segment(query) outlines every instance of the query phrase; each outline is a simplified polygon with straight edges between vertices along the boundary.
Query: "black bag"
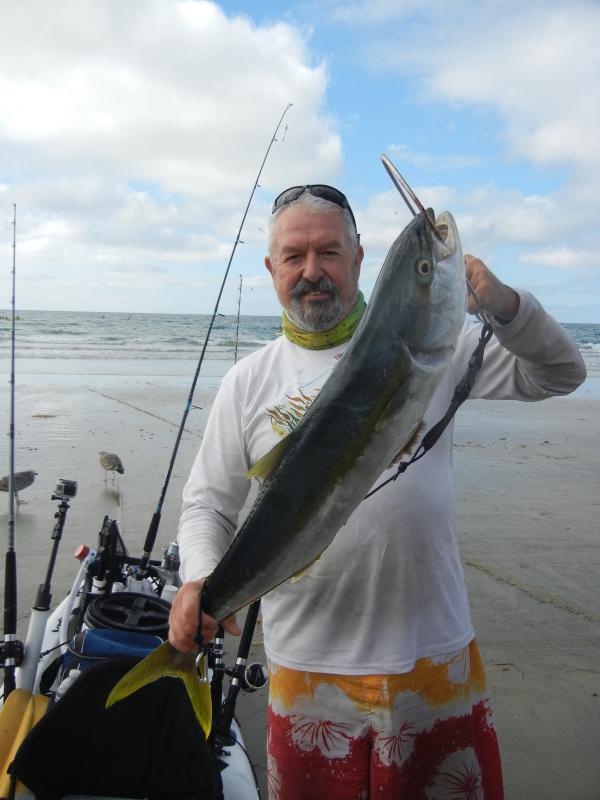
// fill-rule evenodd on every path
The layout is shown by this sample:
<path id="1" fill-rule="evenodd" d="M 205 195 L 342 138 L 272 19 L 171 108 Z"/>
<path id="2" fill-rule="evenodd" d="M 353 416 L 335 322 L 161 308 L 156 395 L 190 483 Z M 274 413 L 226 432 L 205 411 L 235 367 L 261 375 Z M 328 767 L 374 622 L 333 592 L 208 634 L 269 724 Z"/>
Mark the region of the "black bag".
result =
<path id="1" fill-rule="evenodd" d="M 68 794 L 82 794 L 123 798 L 147 798 L 151 800 L 207 800 L 222 797 L 222 785 L 216 761 L 193 711 L 182 681 L 171 678 L 162 678 L 106 710 L 106 699 L 118 680 L 138 662 L 138 658 L 120 658 L 102 662 L 87 669 L 29 733 L 19 749 L 9 771 L 35 793 L 37 800 L 58 800 Z"/>

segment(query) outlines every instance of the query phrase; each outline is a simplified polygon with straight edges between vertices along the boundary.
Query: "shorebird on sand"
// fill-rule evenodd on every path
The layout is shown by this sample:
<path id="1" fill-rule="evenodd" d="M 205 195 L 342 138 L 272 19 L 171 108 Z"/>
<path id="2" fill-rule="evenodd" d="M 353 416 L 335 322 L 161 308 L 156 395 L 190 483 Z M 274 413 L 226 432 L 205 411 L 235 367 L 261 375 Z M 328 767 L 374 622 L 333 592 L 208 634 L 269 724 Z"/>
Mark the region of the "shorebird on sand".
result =
<path id="1" fill-rule="evenodd" d="M 114 486 L 115 478 L 115 473 L 124 474 L 124 468 L 121 459 L 117 454 L 104 451 L 100 451 L 99 453 L 101 465 L 105 471 L 105 482 L 106 484 L 108 472 L 112 472 L 112 480 Z"/>
<path id="2" fill-rule="evenodd" d="M 32 485 L 38 473 L 32 470 L 25 470 L 27 471 L 16 472 L 14 475 L 14 488 L 17 505 L 27 503 L 18 499 L 18 492 Z M 7 492 L 9 491 L 9 476 L 5 476 L 0 479 L 0 491 Z"/>

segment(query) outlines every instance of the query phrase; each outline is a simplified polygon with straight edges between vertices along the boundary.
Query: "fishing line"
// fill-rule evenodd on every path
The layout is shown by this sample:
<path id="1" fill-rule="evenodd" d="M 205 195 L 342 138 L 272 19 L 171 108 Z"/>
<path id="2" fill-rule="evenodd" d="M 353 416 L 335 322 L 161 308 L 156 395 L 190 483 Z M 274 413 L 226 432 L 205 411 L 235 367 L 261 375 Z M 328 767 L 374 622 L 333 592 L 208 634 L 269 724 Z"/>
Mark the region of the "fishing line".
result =
<path id="1" fill-rule="evenodd" d="M 147 575 L 152 550 L 156 540 L 162 509 L 187 418 L 190 410 L 197 381 L 215 319 L 217 315 L 221 298 L 237 246 L 241 241 L 240 236 L 255 192 L 259 184 L 261 174 L 284 118 L 292 104 L 290 102 L 286 107 L 278 122 L 264 156 L 243 215 L 229 260 L 227 264 L 208 329 L 193 379 L 189 395 L 178 431 L 163 487 L 161 491 L 157 506 L 150 523 L 143 549 L 139 570 L 136 576 L 140 581 Z"/>
<path id="2" fill-rule="evenodd" d="M 489 319 L 479 300 L 474 288 L 468 279 L 466 279 L 466 283 L 469 294 L 473 297 L 475 304 L 476 308 L 475 315 L 484 327 L 485 325 L 492 327 Z"/>
<path id="3" fill-rule="evenodd" d="M 118 398 L 104 393 L 91 387 L 87 387 L 89 391 L 93 392 L 103 397 L 124 405 L 137 411 L 145 414 L 164 422 L 176 428 L 179 424 L 166 418 Z M 184 428 L 184 431 L 189 434 L 192 434 L 193 432 Z"/>

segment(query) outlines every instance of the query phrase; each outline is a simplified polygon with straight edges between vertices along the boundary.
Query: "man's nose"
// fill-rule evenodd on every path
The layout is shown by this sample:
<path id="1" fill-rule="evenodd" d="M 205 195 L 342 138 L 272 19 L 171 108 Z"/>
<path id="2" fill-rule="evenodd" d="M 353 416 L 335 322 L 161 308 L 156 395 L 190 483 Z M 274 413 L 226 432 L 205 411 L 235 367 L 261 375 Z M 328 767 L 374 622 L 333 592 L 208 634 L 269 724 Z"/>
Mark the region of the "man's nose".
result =
<path id="1" fill-rule="evenodd" d="M 303 266 L 303 278 L 312 282 L 316 282 L 324 274 L 320 258 L 318 253 L 310 250 L 306 255 Z"/>

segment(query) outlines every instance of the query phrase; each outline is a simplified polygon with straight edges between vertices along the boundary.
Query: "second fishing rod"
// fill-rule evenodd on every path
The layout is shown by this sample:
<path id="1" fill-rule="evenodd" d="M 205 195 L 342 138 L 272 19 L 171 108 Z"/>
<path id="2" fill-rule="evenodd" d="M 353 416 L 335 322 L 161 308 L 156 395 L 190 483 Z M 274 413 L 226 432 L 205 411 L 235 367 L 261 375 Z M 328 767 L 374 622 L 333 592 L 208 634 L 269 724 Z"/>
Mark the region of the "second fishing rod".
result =
<path id="1" fill-rule="evenodd" d="M 223 629 L 219 627 L 211 655 L 213 674 L 211 689 L 214 721 L 211 736 L 214 745 L 218 748 L 230 741 L 236 701 L 240 690 L 252 691 L 265 685 L 268 680 L 261 664 L 246 666 L 261 602 L 257 601 L 249 606 L 238 650 L 234 670 L 226 670 L 223 661 Z M 150 523 L 143 548 L 143 552 L 136 578 L 142 582 L 149 570 L 151 554 L 156 541 L 164 502 L 187 419 L 191 407 L 196 386 L 221 299 L 233 259 L 252 200 L 268 157 L 284 119 L 292 104 L 285 108 L 276 126 L 262 161 L 250 194 L 223 277 L 212 316 L 210 321 L 176 438 L 165 479 L 156 508 Z M 236 338 L 235 359 L 237 363 L 237 345 L 239 333 L 239 319 L 242 279 L 240 275 Z M 231 678 L 227 695 L 223 701 L 223 677 L 226 672 Z"/>
<path id="2" fill-rule="evenodd" d="M 255 180 L 246 206 L 223 277 L 197 365 L 177 435 L 164 482 L 155 511 L 153 515 L 147 532 L 140 564 L 136 577 L 140 582 L 146 577 L 150 563 L 151 554 L 155 544 L 161 519 L 162 510 L 187 419 L 192 403 L 197 383 L 211 334 L 218 311 L 221 299 L 237 247 L 241 240 L 241 233 L 264 167 L 283 121 L 292 104 L 290 103 L 285 108 L 276 126 L 264 156 Z"/>

